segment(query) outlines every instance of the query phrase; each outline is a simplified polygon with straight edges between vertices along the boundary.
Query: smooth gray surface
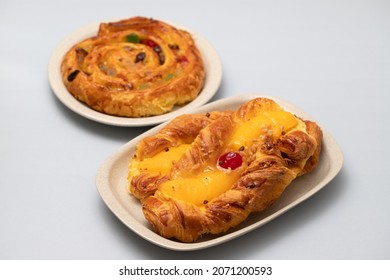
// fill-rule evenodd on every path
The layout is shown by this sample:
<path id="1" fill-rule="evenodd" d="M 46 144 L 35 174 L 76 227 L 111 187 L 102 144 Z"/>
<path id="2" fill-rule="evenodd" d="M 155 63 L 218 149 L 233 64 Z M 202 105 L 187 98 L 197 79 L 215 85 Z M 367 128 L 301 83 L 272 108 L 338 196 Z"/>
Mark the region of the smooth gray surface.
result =
<path id="1" fill-rule="evenodd" d="M 0 259 L 390 259 L 390 185 L 388 180 L 390 151 L 390 109 L 390 1 L 179 1 L 116 1 L 42 1 L 6 1 L 0 3 L 0 135 Z M 66 35 L 87 24 L 108 19 L 125 18 L 140 15 L 177 22 L 203 35 L 216 48 L 222 60 L 224 73 L 222 85 L 214 99 L 245 93 L 258 92 L 281 97 L 313 115 L 334 137 L 344 152 L 344 166 L 340 174 L 323 190 L 310 199 L 267 225 L 231 242 L 213 248 L 195 252 L 174 252 L 152 245 L 134 234 L 115 218 L 100 199 L 95 186 L 96 171 L 105 158 L 122 145 L 147 129 L 113 127 L 86 120 L 63 106 L 56 98 L 50 88 L 47 77 L 47 65 L 52 51 Z"/>

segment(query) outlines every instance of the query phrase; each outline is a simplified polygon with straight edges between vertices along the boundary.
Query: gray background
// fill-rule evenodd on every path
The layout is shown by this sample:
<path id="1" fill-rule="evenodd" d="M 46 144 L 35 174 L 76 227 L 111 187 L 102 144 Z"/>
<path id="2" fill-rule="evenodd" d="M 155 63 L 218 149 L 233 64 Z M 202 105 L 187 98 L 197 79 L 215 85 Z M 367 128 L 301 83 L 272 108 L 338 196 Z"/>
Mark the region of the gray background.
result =
<path id="1" fill-rule="evenodd" d="M 388 180 L 390 151 L 390 127 L 387 122 L 390 118 L 390 1 L 359 1 L 332 0 L 324 1 L 220 1 L 84 0 L 48 1 L 6 0 L 0 2 L 0 173 L 0 259 L 373 259 L 390 259 L 390 185 Z M 60 103 L 51 91 L 47 76 L 47 64 L 52 52 L 65 36 L 83 26 L 108 19 L 124 18 L 139 15 L 177 22 L 203 35 L 217 49 L 223 64 L 223 82 L 213 100 L 250 92 L 259 92 L 283 98 L 308 112 L 333 135 L 343 151 L 345 159 L 342 171 L 327 187 L 311 198 L 272 222 L 244 236 L 219 246 L 195 252 L 175 252 L 158 247 L 143 240 L 128 229 L 106 208 L 95 187 L 96 171 L 105 158 L 121 146 L 147 129 L 113 127 L 93 122 L 74 113 Z"/>

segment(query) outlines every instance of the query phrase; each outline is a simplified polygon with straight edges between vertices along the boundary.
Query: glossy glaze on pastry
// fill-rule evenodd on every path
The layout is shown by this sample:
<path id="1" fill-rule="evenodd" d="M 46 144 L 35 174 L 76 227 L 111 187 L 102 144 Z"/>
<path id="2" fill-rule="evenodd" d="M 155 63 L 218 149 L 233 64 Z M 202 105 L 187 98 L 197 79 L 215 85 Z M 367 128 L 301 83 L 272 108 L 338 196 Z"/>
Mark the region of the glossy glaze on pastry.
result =
<path id="1" fill-rule="evenodd" d="M 71 48 L 64 56 L 61 67 L 63 81 L 69 92 L 76 98 L 97 111 L 107 114 L 126 117 L 143 117 L 160 115 L 172 110 L 175 105 L 181 105 L 189 102 L 196 98 L 204 85 L 205 71 L 200 53 L 190 33 L 176 28 L 162 21 L 141 17 L 135 17 L 117 22 L 101 23 L 97 35 L 80 42 Z"/>
<path id="2" fill-rule="evenodd" d="M 141 201 L 145 218 L 152 224 L 155 231 L 162 236 L 185 242 L 193 242 L 205 234 L 220 234 L 236 226 L 245 220 L 250 213 L 264 210 L 275 202 L 294 179 L 314 169 L 318 163 L 321 150 L 322 132 L 318 125 L 311 121 L 303 120 L 286 111 L 273 101 L 265 98 L 257 98 L 244 104 L 235 111 L 212 112 L 204 114 L 183 115 L 173 120 L 155 135 L 147 137 L 138 144 L 136 152 L 129 165 L 129 192 Z"/>

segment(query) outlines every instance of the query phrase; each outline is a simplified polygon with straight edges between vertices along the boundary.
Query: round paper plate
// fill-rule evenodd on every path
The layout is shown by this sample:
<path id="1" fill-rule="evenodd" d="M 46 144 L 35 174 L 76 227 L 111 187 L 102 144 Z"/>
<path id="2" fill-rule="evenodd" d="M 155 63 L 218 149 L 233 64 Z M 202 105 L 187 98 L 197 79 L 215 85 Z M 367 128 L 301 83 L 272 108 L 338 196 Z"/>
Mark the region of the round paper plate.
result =
<path id="1" fill-rule="evenodd" d="M 100 23 L 96 23 L 81 28 L 68 36 L 59 44 L 53 52 L 49 60 L 48 71 L 49 83 L 54 93 L 63 104 L 76 113 L 91 120 L 110 125 L 119 126 L 149 126 L 161 123 L 171 119 L 190 110 L 201 106 L 208 102 L 216 93 L 220 85 L 222 78 L 222 65 L 219 57 L 216 51 L 208 41 L 200 35 L 187 29 L 174 24 L 172 25 L 189 32 L 192 36 L 202 56 L 204 64 L 206 75 L 204 87 L 195 100 L 183 106 L 176 106 L 173 111 L 162 115 L 142 118 L 133 118 L 112 116 L 96 111 L 74 98 L 69 92 L 63 83 L 60 68 L 63 56 L 73 45 L 85 39 L 96 35 Z"/>

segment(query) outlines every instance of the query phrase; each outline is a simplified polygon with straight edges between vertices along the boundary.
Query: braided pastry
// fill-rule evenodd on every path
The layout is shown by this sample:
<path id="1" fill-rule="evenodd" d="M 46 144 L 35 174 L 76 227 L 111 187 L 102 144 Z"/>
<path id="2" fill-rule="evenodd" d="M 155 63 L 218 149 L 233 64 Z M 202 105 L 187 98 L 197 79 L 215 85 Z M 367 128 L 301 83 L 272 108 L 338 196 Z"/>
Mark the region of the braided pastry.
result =
<path id="1" fill-rule="evenodd" d="M 235 111 L 214 112 L 203 114 L 183 115 L 173 120 L 155 135 L 144 138 L 137 146 L 137 150 L 129 165 L 129 191 L 142 202 L 144 216 L 153 226 L 156 232 L 165 238 L 173 238 L 185 242 L 193 242 L 206 233 L 217 234 L 222 233 L 239 224 L 247 218 L 250 213 L 264 210 L 279 198 L 286 188 L 295 178 L 313 170 L 319 161 L 322 137 L 322 132 L 316 123 L 303 120 L 284 110 L 274 101 L 264 98 L 258 98 L 245 103 Z"/>
<path id="2" fill-rule="evenodd" d="M 194 42 L 192 37 L 187 31 L 181 30 L 161 21 L 140 17 L 136 17 L 125 20 L 108 23 L 101 23 L 97 35 L 81 42 L 72 47 L 64 56 L 61 67 L 63 82 L 71 94 L 76 98 L 96 110 L 107 114 L 128 117 L 143 117 L 163 114 L 172 110 L 175 105 L 182 105 L 195 99 L 200 92 L 204 84 L 205 72 L 201 55 Z"/>

